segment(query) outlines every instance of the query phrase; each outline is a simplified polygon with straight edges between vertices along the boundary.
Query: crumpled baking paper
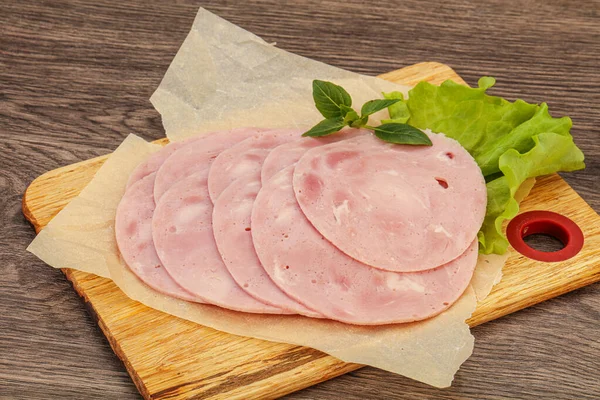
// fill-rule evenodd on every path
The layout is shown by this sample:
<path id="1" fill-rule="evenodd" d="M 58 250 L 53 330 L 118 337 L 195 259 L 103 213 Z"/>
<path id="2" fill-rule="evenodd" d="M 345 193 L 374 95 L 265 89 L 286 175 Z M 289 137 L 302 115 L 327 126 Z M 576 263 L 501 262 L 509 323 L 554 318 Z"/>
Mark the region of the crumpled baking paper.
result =
<path id="1" fill-rule="evenodd" d="M 396 84 L 377 78 L 354 73 L 287 52 L 267 43 L 257 36 L 205 10 L 200 8 L 190 32 L 172 62 L 161 83 L 151 98 L 151 102 L 161 115 L 166 134 L 170 141 L 177 141 L 196 134 L 245 126 L 272 128 L 309 128 L 323 119 L 314 106 L 312 98 L 312 80 L 317 79 L 333 81 L 346 89 L 353 97 L 353 106 L 358 110 L 366 101 L 382 97 L 381 92 L 400 91 L 406 95 L 410 87 Z"/>
<path id="2" fill-rule="evenodd" d="M 452 307 L 434 318 L 416 323 L 369 327 L 363 327 L 297 316 L 256 315 L 241 313 L 175 299 L 153 291 L 134 276 L 119 257 L 114 234 L 114 219 L 118 203 L 124 192 L 128 176 L 138 164 L 160 148 L 131 134 L 109 158 L 86 188 L 45 227 L 27 249 L 55 268 L 72 268 L 112 279 L 129 297 L 155 309 L 229 333 L 315 348 L 347 362 L 369 365 L 396 373 L 439 387 L 449 386 L 458 367 L 473 353 L 473 338 L 465 321 L 474 310 L 477 300 L 486 296 L 498 278 L 506 256 L 487 256 L 480 259 L 472 285 Z M 200 8 L 193 27 L 151 100 L 161 114 L 168 138 L 173 141 L 214 130 L 245 126 L 268 127 L 310 127 L 321 119 L 313 105 L 311 83 L 313 79 L 330 80 L 342 85 L 352 94 L 357 108 L 366 100 L 382 97 L 379 92 L 397 90 L 406 93 L 408 88 L 375 78 L 356 74 L 286 52 L 271 45 L 254 35 Z"/>

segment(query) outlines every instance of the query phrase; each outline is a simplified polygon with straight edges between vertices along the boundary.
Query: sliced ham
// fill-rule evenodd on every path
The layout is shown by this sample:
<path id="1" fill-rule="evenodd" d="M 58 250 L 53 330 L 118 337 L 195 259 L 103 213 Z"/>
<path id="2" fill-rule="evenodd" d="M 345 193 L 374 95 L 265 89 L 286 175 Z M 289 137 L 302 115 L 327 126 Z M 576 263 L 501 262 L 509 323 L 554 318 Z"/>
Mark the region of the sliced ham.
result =
<path id="1" fill-rule="evenodd" d="M 297 203 L 292 184 L 293 165 L 278 173 L 262 187 L 255 201 L 251 219 L 251 231 L 256 251 L 263 266 L 274 282 L 291 297 L 331 319 L 353 324 L 368 325 L 407 322 L 421 320 L 440 313 L 457 300 L 469 284 L 477 259 L 477 240 L 472 240 L 464 253 L 449 263 L 440 267 L 421 272 L 405 273 L 389 272 L 367 266 L 346 255 L 322 237 L 306 218 Z"/>
<path id="2" fill-rule="evenodd" d="M 260 179 L 262 165 L 269 152 L 276 147 L 282 144 L 301 138 L 302 131 L 295 129 L 282 129 L 264 132 L 246 139 L 227 150 L 221 152 L 211 165 L 208 182 L 210 196 L 214 204 L 221 192 L 234 181 L 242 177 Z"/>
<path id="3" fill-rule="evenodd" d="M 150 156 L 149 158 L 136 167 L 129 177 L 127 184 L 127 188 L 139 180 L 150 174 L 157 172 L 158 170 L 166 160 L 171 155 L 176 151 L 188 144 L 189 144 L 201 138 L 199 137 L 193 137 L 183 141 L 171 143 L 168 144 L 158 151 Z"/>
<path id="4" fill-rule="evenodd" d="M 163 195 L 157 205 L 152 222 L 153 237 L 157 253 L 162 263 L 174 280 L 187 290 L 209 303 L 233 310 L 255 313 L 286 313 L 281 309 L 261 302 L 250 296 L 237 285 L 225 266 L 217 249 L 213 235 L 212 222 L 213 207 L 208 194 L 207 182 L 208 166 L 204 164 L 204 169 L 176 183 Z"/>
<path id="5" fill-rule="evenodd" d="M 191 143 L 178 149 L 167 158 L 158 170 L 156 178 L 154 194 L 155 200 L 158 202 L 164 193 L 175 183 L 195 173 L 198 169 L 208 165 L 224 150 L 247 138 L 256 135 L 265 130 L 257 128 L 240 128 L 229 131 L 216 132 L 201 137 Z"/>
<path id="6" fill-rule="evenodd" d="M 308 150 L 318 146 L 352 138 L 362 134 L 368 134 L 369 131 L 356 129 L 346 129 L 342 131 L 328 136 L 312 138 L 313 137 L 306 137 L 287 143 L 282 144 L 272 150 L 265 159 L 261 171 L 261 181 L 264 183 L 287 166 L 295 164 L 302 156 Z"/>
<path id="7" fill-rule="evenodd" d="M 321 317 L 321 315 L 307 308 L 289 297 L 274 284 L 262 267 L 254 249 L 250 227 L 250 220 L 254 201 L 261 186 L 260 180 L 240 178 L 229 185 L 220 195 L 214 205 L 213 216 L 213 231 L 217 247 L 226 267 L 240 287 L 254 297 L 263 302 L 300 314 L 313 317 Z"/>
<path id="8" fill-rule="evenodd" d="M 296 198 L 304 214 L 320 234 L 345 253 L 361 262 L 383 270 L 404 272 L 428 270 L 447 263 L 458 257 L 470 247 L 483 221 L 487 202 L 485 181 L 479 168 L 471 156 L 459 143 L 440 134 L 429 134 L 433 146 L 416 146 L 388 144 L 370 135 L 317 147 L 306 152 L 296 164 L 293 181 Z"/>
<path id="9" fill-rule="evenodd" d="M 144 283 L 161 293 L 188 301 L 203 302 L 201 299 L 187 291 L 175 282 L 162 265 L 156 253 L 152 237 L 152 218 L 155 207 L 153 196 L 153 190 L 155 173 L 152 173 L 134 182 L 125 193 L 118 206 L 115 219 L 115 234 L 118 247 L 124 261 L 135 275 Z"/>

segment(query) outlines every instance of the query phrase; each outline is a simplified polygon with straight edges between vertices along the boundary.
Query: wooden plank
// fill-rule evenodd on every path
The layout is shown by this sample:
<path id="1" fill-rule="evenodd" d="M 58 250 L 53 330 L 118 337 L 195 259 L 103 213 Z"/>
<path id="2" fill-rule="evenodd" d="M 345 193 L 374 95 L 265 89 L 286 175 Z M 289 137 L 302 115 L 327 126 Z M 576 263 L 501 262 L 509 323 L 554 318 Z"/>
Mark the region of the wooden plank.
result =
<path id="1" fill-rule="evenodd" d="M 121 358 L 140 392 L 147 399 L 181 399 L 197 396 L 204 398 L 227 399 L 258 397 L 271 398 L 286 394 L 359 368 L 357 364 L 347 364 L 315 350 L 291 345 L 274 343 L 227 334 L 158 312 L 128 299 L 111 281 L 78 271 L 64 270 L 66 275 L 80 295 L 85 299 L 116 354 Z M 522 210 L 544 209 L 559 212 L 571 218 L 581 226 L 587 239 L 583 250 L 573 259 L 559 263 L 538 263 L 513 252 L 505 268 L 503 280 L 481 304 L 468 322 L 472 326 L 491 320 L 590 283 L 600 280 L 600 265 L 596 262 L 600 254 L 600 217 L 556 174 L 539 180 L 532 192 L 522 205 Z M 39 232 L 92 178 L 107 156 L 103 156 L 51 171 L 37 178 L 27 190 L 23 198 L 23 213 Z M 437 63 L 421 63 L 382 75 L 386 79 L 410 85 L 424 79 L 437 85 L 448 78 L 464 84 L 450 67 Z"/>

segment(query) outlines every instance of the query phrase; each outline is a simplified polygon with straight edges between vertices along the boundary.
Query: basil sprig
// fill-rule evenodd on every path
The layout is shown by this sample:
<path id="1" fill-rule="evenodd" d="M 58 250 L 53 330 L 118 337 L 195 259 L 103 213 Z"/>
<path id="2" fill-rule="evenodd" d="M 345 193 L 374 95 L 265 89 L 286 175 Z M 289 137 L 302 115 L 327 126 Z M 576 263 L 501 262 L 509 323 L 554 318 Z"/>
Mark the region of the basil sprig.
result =
<path id="1" fill-rule="evenodd" d="M 398 92 L 393 92 L 389 94 L 384 93 L 385 99 L 377 99 L 368 101 L 362 106 L 360 116 L 352 107 L 352 99 L 350 95 L 344 88 L 331 82 L 313 80 L 313 97 L 316 107 L 325 118 L 301 136 L 322 137 L 339 131 L 346 126 L 373 130 L 376 136 L 384 141 L 395 144 L 424 145 L 431 146 L 432 144 L 428 136 L 418 129 L 405 123 L 408 118 L 394 118 L 397 116 L 392 114 L 403 114 L 408 112 L 404 103 L 402 95 Z M 391 120 L 386 120 L 384 124 L 374 127 L 367 125 L 369 116 L 386 108 L 390 109 Z"/>

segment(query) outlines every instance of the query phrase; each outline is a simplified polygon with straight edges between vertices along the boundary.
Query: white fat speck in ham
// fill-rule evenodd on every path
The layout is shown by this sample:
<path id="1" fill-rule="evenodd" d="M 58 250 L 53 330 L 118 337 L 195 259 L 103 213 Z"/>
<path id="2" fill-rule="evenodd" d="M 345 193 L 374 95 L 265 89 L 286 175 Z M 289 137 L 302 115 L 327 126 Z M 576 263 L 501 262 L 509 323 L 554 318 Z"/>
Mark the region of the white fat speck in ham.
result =
<path id="1" fill-rule="evenodd" d="M 434 228 L 434 232 L 437 233 L 442 233 L 448 237 L 450 238 L 453 236 L 441 225 L 435 225 Z"/>
<path id="2" fill-rule="evenodd" d="M 179 146 L 175 151 L 171 152 L 169 157 L 164 161 L 158 170 L 155 182 L 154 196 L 157 202 L 170 187 L 179 181 L 197 172 L 200 166 L 207 166 L 223 151 L 240 142 L 265 130 L 256 128 L 240 128 L 227 131 L 215 132 L 201 137 L 184 141 L 185 145 Z M 177 141 L 174 145 L 179 145 Z"/>
<path id="3" fill-rule="evenodd" d="M 256 197 L 261 187 L 261 180 L 240 178 L 228 186 L 220 195 L 214 205 L 213 216 L 213 231 L 217 247 L 225 265 L 239 286 L 245 291 L 262 302 L 304 315 L 314 317 L 322 317 L 321 315 L 309 309 L 292 299 L 277 287 L 263 269 L 254 249 L 250 224 L 252 209 Z"/>
<path id="4" fill-rule="evenodd" d="M 118 205 L 115 220 L 115 236 L 119 250 L 124 261 L 135 275 L 144 283 L 161 293 L 185 300 L 199 302 L 203 302 L 200 298 L 187 291 L 175 282 L 165 269 L 157 255 L 152 238 L 152 218 L 155 207 L 153 192 L 155 172 L 139 179 L 129 187 Z"/>
<path id="5" fill-rule="evenodd" d="M 324 137 L 304 137 L 295 141 L 283 144 L 273 149 L 268 155 L 264 161 L 261 172 L 261 180 L 263 184 L 280 171 L 288 166 L 296 163 L 302 156 L 308 150 L 318 146 L 352 138 L 364 134 L 370 134 L 368 130 L 353 129 L 347 128 L 340 132 Z"/>
<path id="6" fill-rule="evenodd" d="M 485 181 L 479 168 L 471 156 L 459 143 L 440 134 L 429 133 L 433 146 L 391 145 L 368 135 L 317 147 L 307 151 L 296 164 L 293 182 L 295 194 L 302 211 L 315 228 L 328 240 L 345 253 L 361 262 L 383 270 L 405 272 L 429 270 L 449 262 L 462 254 L 471 244 L 482 224 L 487 202 Z"/>
<path id="7" fill-rule="evenodd" d="M 233 310 L 257 313 L 289 313 L 280 308 L 265 304 L 250 296 L 237 285 L 225 266 L 218 251 L 213 234 L 212 219 L 213 208 L 208 193 L 207 181 L 208 165 L 204 165 L 204 169 L 176 183 L 162 196 L 156 207 L 152 221 L 152 233 L 158 256 L 173 279 L 188 291 L 209 303 Z"/>
<path id="8" fill-rule="evenodd" d="M 278 286 L 291 297 L 331 319 L 353 324 L 366 325 L 397 323 L 426 319 L 443 311 L 456 301 L 468 286 L 477 261 L 477 241 L 472 238 L 466 251 L 457 258 L 442 266 L 427 271 L 403 273 L 385 271 L 367 266 L 346 255 L 322 237 L 306 218 L 297 203 L 292 184 L 293 165 L 277 174 L 262 187 L 254 203 L 251 221 L 251 230 L 255 249 L 264 268 Z M 278 217 L 282 213 L 291 216 L 291 222 L 282 223 Z"/>
<path id="9" fill-rule="evenodd" d="M 334 218 L 336 222 L 336 224 L 341 225 L 342 223 L 342 218 L 347 217 L 350 213 L 350 211 L 348 205 L 348 200 L 344 199 L 342 203 L 338 205 L 333 205 L 332 208 Z"/>
<path id="10" fill-rule="evenodd" d="M 268 131 L 251 137 L 244 140 L 227 150 L 221 152 L 211 165 L 208 182 L 210 197 L 214 204 L 222 192 L 235 180 L 243 177 L 249 179 L 260 179 L 261 169 L 264 161 L 271 150 L 284 143 L 292 141 L 301 137 L 302 131 L 295 129 L 281 129 Z"/>

